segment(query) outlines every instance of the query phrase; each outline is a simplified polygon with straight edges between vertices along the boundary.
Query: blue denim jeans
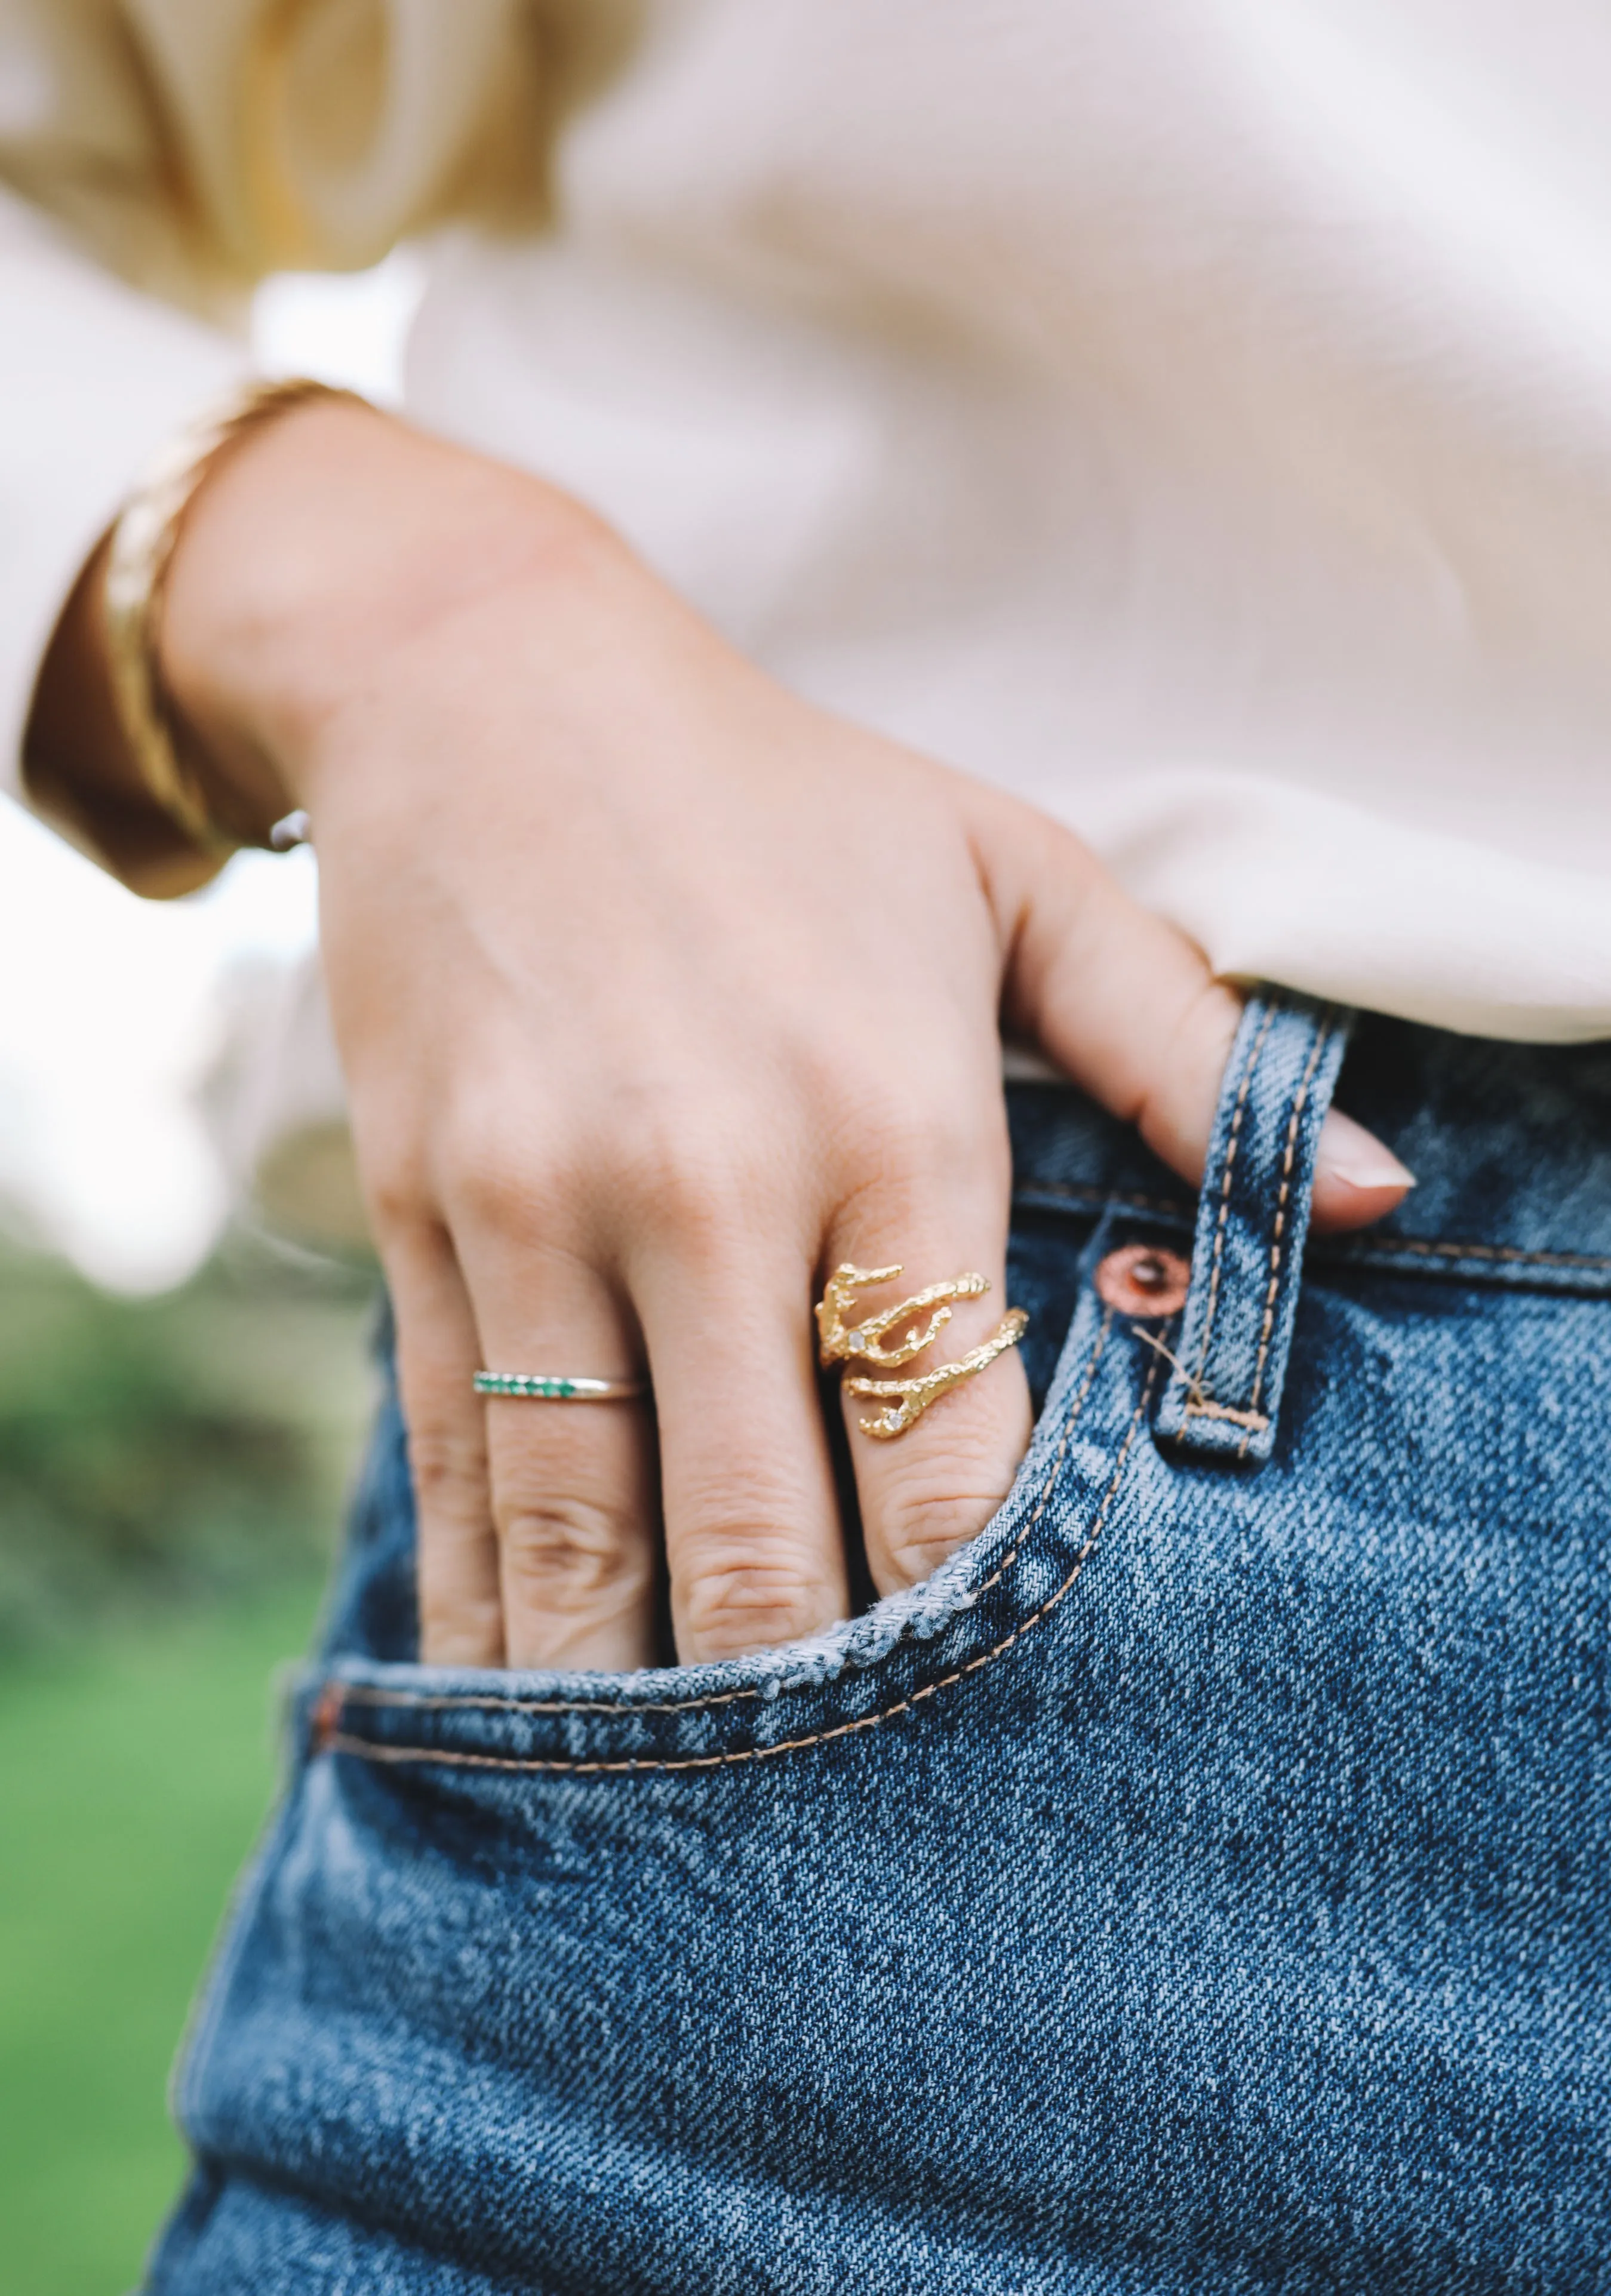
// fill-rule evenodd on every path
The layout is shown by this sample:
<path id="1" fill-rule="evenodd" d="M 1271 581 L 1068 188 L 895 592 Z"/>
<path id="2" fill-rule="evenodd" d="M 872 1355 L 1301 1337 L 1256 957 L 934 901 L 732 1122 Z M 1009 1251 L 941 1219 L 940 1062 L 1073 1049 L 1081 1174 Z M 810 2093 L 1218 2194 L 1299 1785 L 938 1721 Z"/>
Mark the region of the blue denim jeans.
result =
<path id="1" fill-rule="evenodd" d="M 802 1648 L 617 1678 L 437 1670 L 415 1663 L 410 1496 L 396 1405 L 384 1410 L 319 1658 L 296 1705 L 290 1785 L 234 1912 L 177 2087 L 194 2175 L 151 2268 L 158 2296 L 514 2296 L 1212 2292 L 1578 2292 L 1611 2289 L 1611 1791 L 1607 1702 L 1611 1482 L 1611 1049 L 1493 1046 L 1371 1019 L 1354 1027 L 1338 1095 L 1420 1175 L 1401 1213 L 1365 1237 L 1304 1242 L 1315 1134 L 1342 1065 L 1348 1016 L 1274 996 L 1253 1002 L 1230 1062 L 1200 1201 L 1072 1089 L 1015 1087 L 1013 1297 L 1029 1307 L 1038 1433 L 1008 1503 L 931 1581 Z M 1101 1273 L 1135 1244 L 1190 1259 L 1190 1292 L 1175 1316 L 1123 1312 Z"/>

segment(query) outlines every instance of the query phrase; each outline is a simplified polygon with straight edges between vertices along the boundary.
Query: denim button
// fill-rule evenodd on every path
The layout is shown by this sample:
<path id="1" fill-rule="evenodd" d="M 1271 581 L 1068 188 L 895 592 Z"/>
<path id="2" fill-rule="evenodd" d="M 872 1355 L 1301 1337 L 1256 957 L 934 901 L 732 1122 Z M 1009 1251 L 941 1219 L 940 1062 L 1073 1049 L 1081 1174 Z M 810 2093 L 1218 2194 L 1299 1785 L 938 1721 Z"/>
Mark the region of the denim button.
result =
<path id="1" fill-rule="evenodd" d="M 1187 1299 L 1190 1279 L 1190 1263 L 1176 1252 L 1153 1245 L 1131 1244 L 1110 1251 L 1099 1263 L 1094 1279 L 1098 1296 L 1115 1311 L 1134 1316 L 1168 1316 L 1178 1313 Z"/>

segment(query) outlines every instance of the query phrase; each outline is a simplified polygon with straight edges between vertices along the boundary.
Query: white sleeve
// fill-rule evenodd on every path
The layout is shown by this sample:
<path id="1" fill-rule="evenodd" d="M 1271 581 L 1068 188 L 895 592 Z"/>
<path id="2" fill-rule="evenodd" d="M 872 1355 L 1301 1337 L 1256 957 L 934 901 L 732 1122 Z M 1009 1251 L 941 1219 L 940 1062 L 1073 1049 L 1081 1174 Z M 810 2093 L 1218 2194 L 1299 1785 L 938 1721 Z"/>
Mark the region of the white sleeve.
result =
<path id="1" fill-rule="evenodd" d="M 0 0 L 0 786 L 18 787 L 20 742 L 41 652 L 78 569 L 152 450 L 246 367 L 244 348 L 198 313 L 239 314 L 251 283 L 275 269 L 356 268 L 377 261 L 398 239 L 454 217 L 536 218 L 560 99 L 530 0 L 381 0 L 366 9 L 321 0 L 289 11 L 279 0 Z M 559 13 L 581 23 L 584 0 L 558 0 Z"/>
<path id="2" fill-rule="evenodd" d="M 239 341 L 128 287 L 79 254 L 51 222 L 12 195 L 0 196 L 0 782 L 14 791 L 19 784 L 21 739 L 40 658 L 76 575 L 136 475 L 163 439 L 246 370 L 247 356 Z"/>

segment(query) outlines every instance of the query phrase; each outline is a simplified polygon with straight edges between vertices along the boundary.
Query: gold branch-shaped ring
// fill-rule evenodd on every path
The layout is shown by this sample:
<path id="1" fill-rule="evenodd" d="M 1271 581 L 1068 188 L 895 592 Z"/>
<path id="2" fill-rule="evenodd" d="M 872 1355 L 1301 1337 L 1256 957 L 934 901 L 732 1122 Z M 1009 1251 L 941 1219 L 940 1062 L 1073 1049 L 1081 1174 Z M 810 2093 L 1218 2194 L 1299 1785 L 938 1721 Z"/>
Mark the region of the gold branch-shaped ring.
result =
<path id="1" fill-rule="evenodd" d="M 932 1345 L 952 1315 L 951 1300 L 982 1296 L 991 1287 L 977 1272 L 933 1284 L 893 1306 L 852 1323 L 856 1292 L 893 1280 L 903 1272 L 900 1264 L 867 1270 L 845 1262 L 834 1270 L 816 1308 L 823 1366 L 854 1359 L 892 1369 L 911 1361 Z M 844 1380 L 845 1392 L 884 1401 L 890 1407 L 859 1423 L 867 1435 L 889 1440 L 906 1431 L 939 1397 L 982 1369 L 1018 1342 L 1030 1319 L 1023 1309 L 1011 1308 L 990 1338 L 957 1360 L 907 1379 L 872 1379 L 859 1374 Z"/>

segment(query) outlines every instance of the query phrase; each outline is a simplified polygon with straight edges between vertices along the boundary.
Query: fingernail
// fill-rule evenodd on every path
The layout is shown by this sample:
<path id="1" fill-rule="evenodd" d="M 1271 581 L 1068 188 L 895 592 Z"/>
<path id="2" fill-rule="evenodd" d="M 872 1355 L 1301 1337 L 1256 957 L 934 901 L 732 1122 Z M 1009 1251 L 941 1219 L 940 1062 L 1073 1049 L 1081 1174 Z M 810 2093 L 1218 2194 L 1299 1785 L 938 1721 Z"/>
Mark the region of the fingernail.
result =
<path id="1" fill-rule="evenodd" d="M 1316 1177 L 1336 1180 L 1360 1191 L 1406 1190 L 1416 1185 L 1415 1176 L 1377 1137 L 1338 1110 L 1333 1110 L 1326 1117 L 1317 1151 Z"/>

